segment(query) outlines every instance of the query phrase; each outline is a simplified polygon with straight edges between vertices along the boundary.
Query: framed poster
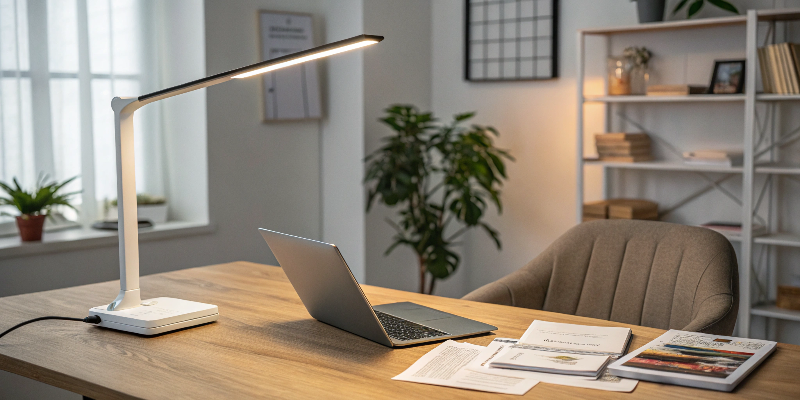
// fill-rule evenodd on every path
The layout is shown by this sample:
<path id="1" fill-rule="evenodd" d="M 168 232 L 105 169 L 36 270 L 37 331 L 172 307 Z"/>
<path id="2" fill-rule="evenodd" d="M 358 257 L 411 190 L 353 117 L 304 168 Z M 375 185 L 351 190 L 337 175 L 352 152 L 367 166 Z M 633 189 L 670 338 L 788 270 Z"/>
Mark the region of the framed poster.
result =
<path id="1" fill-rule="evenodd" d="M 558 0 L 465 0 L 465 57 L 464 72 L 466 81 L 503 81 L 552 79 L 558 77 Z"/>
<path id="2" fill-rule="evenodd" d="M 321 118 L 321 109 L 319 79 L 316 61 L 311 61 L 303 64 L 284 68 L 262 75 L 264 121 L 311 119 Z M 314 47 L 313 40 L 313 21 L 311 15 L 266 11 L 259 11 L 261 61 L 275 58 Z"/>

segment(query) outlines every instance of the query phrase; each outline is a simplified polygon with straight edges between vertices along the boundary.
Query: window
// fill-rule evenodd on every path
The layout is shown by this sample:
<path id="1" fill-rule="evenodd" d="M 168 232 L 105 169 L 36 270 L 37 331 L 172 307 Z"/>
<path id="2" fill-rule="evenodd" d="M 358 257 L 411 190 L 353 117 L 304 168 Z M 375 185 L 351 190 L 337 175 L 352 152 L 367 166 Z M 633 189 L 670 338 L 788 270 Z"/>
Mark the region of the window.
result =
<path id="1" fill-rule="evenodd" d="M 136 0 L 0 0 L 0 179 L 7 182 L 16 177 L 23 186 L 32 187 L 38 175 L 42 172 L 59 181 L 77 175 L 81 178 L 71 183 L 67 190 L 83 190 L 74 200 L 80 214 L 61 209 L 68 218 L 87 224 L 102 218 L 103 201 L 116 198 L 116 161 L 114 116 L 109 103 L 113 97 L 136 96 L 159 89 L 155 74 L 147 72 L 155 70 L 157 51 L 148 28 L 149 2 Z M 161 159 L 159 108 L 144 108 L 135 114 L 137 191 L 164 195 Z"/>

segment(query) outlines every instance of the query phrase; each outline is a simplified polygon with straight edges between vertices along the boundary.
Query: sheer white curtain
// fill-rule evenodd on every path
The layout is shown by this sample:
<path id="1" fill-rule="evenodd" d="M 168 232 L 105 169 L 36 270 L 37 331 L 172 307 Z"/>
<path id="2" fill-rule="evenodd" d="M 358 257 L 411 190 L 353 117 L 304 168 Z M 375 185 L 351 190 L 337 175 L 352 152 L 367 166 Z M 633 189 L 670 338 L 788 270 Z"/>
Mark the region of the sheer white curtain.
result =
<path id="1" fill-rule="evenodd" d="M 80 176 L 67 190 L 84 190 L 75 200 L 81 215 L 75 215 L 63 210 L 68 216 L 89 223 L 99 218 L 103 200 L 116 198 L 116 177 L 113 114 L 109 101 L 116 96 L 136 96 L 158 89 L 158 82 L 154 73 L 157 53 L 149 24 L 152 4 L 146 0 L 0 0 L 0 70 L 2 74 L 0 88 L 0 180 L 9 181 L 15 177 L 25 186 L 32 187 L 38 174 L 45 173 L 57 180 Z M 161 195 L 164 190 L 161 163 L 158 107 L 139 111 L 134 121 L 136 128 L 137 191 Z"/>

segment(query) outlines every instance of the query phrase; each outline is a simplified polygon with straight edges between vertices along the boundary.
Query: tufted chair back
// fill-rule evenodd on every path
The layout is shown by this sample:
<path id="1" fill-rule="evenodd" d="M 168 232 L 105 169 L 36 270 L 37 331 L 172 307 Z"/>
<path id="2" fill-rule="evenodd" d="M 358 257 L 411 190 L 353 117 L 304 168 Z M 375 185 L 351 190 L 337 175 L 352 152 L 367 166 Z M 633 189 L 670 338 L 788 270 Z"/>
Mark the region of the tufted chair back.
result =
<path id="1" fill-rule="evenodd" d="M 735 253 L 729 241 L 719 233 L 703 228 L 660 222 L 632 220 L 603 220 L 580 224 L 562 235 L 541 254 L 518 271 L 474 291 L 463 298 L 468 300 L 550 311 L 663 329 L 676 329 L 725 335 L 732 334 L 738 311 L 738 267 Z"/>

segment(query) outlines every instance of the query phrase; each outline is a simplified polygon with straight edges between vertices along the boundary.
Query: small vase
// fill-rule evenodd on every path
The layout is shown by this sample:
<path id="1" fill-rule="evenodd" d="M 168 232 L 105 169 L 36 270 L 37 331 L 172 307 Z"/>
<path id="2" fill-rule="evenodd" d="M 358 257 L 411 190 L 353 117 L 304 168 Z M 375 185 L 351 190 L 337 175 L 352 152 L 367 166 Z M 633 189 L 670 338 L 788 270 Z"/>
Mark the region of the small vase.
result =
<path id="1" fill-rule="evenodd" d="M 42 237 L 43 227 L 45 221 L 46 215 L 26 215 L 28 214 L 16 217 L 16 221 L 22 242 L 41 241 Z"/>
<path id="2" fill-rule="evenodd" d="M 645 95 L 649 78 L 649 73 L 648 69 L 646 65 L 641 65 L 639 66 L 635 66 L 631 69 L 630 74 L 630 94 L 635 95 Z"/>
<path id="3" fill-rule="evenodd" d="M 631 95 L 631 76 L 630 74 L 633 67 L 633 64 L 629 58 L 625 57 L 610 57 L 608 60 L 608 95 Z"/>

